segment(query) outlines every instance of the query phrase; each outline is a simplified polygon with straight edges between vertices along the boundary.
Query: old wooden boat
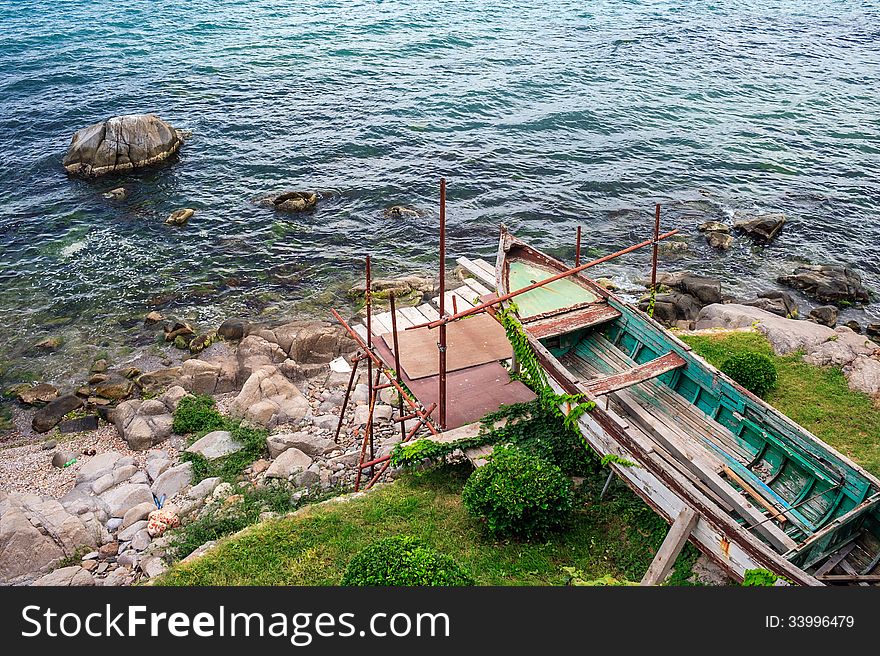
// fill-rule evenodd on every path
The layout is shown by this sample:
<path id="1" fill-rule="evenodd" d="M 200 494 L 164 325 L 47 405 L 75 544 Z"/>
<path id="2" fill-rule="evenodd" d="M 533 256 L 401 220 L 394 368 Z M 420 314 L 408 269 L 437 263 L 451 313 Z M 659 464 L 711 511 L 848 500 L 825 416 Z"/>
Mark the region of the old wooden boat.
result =
<path id="1" fill-rule="evenodd" d="M 601 455 L 614 454 L 638 466 L 612 465 L 622 479 L 667 521 L 673 522 L 685 512 L 697 517 L 688 539 L 738 580 L 747 569 L 764 568 L 802 585 L 823 585 L 831 582 L 876 583 L 880 554 L 880 481 L 706 362 L 661 325 L 580 273 L 521 294 L 514 299 L 519 319 L 556 392 L 579 393 L 596 402 L 596 408 L 578 418 L 580 430 L 591 447 Z M 496 267 L 498 296 L 569 270 L 565 264 L 528 246 L 502 228 Z"/>

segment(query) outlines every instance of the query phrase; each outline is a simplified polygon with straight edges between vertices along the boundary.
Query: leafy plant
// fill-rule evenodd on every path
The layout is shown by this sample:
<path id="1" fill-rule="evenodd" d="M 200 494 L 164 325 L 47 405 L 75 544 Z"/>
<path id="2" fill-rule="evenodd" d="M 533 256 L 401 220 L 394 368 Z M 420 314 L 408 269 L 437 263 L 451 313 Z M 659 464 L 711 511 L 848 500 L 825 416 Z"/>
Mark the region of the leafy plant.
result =
<path id="1" fill-rule="evenodd" d="M 777 385 L 777 371 L 776 366 L 771 358 L 764 354 L 752 352 L 742 352 L 729 357 L 720 367 L 721 371 L 729 376 L 745 388 L 760 397 L 764 396 Z"/>
<path id="2" fill-rule="evenodd" d="M 767 569 L 750 569 L 745 571 L 742 586 L 746 587 L 761 586 L 774 586 L 781 578 Z"/>
<path id="3" fill-rule="evenodd" d="M 516 447 L 497 445 L 488 463 L 474 472 L 468 480 L 462 492 L 462 501 L 471 515 L 483 519 L 490 534 L 497 537 L 537 538 L 561 527 L 566 523 L 573 508 L 573 494 L 571 481 L 560 468 L 542 458 L 533 456 Z"/>
<path id="4" fill-rule="evenodd" d="M 440 553 L 416 538 L 404 535 L 399 535 L 378 540 L 357 554 L 350 562 L 341 581 L 341 585 L 348 586 L 471 586 L 476 583 L 467 569 L 460 565 L 450 556 Z"/>
<path id="5" fill-rule="evenodd" d="M 222 429 L 226 421 L 216 408 L 216 404 L 213 398 L 207 395 L 198 395 L 194 396 L 187 396 L 181 399 L 174 415 L 172 428 L 175 433 L 182 434 L 205 432 Z"/>

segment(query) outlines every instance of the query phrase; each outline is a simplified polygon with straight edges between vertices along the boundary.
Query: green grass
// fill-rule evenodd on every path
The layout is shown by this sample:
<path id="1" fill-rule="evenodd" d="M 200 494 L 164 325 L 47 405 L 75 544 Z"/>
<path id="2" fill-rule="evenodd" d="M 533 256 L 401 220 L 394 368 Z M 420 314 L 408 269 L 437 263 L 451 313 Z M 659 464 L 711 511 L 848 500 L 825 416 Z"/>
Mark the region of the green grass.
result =
<path id="1" fill-rule="evenodd" d="M 880 476 L 880 410 L 867 395 L 850 390 L 841 369 L 835 367 L 819 368 L 805 363 L 799 355 L 775 356 L 764 335 L 748 332 L 737 332 L 712 335 L 678 335 L 714 366 L 719 366 L 732 355 L 749 351 L 768 354 L 777 366 L 778 378 L 777 386 L 766 395 L 767 402 L 813 433 L 818 437 L 874 474 Z"/>
<path id="2" fill-rule="evenodd" d="M 539 542 L 495 541 L 488 537 L 479 522 L 468 515 L 459 497 L 471 466 L 442 466 L 426 472 L 406 474 L 393 483 L 347 502 L 309 507 L 292 516 L 261 523 L 225 541 L 201 559 L 174 567 L 156 583 L 162 585 L 338 585 L 350 560 L 375 539 L 402 534 L 413 535 L 444 554 L 448 554 L 470 570 L 479 585 L 562 585 L 569 578 L 563 567 L 575 567 L 591 579 L 610 574 L 621 579 L 641 579 L 668 529 L 666 523 L 621 484 L 614 484 L 602 503 L 596 502 L 604 477 L 602 471 L 585 482 L 581 503 L 568 529 Z M 698 552 L 689 544 L 678 560 L 669 584 L 685 584 Z"/>

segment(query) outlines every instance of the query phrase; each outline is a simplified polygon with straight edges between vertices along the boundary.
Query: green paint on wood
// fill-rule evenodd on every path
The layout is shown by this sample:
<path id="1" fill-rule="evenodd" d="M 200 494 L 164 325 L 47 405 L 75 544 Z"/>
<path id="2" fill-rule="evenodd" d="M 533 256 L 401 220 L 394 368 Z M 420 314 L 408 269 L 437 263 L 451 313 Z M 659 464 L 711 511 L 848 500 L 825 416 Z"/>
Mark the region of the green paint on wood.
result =
<path id="1" fill-rule="evenodd" d="M 519 309 L 519 315 L 525 318 L 561 309 L 573 305 L 587 302 L 591 303 L 599 300 L 597 296 L 587 289 L 581 286 L 569 278 L 564 278 L 529 292 L 517 296 L 515 301 Z M 509 287 L 511 291 L 523 288 L 546 279 L 558 273 L 523 261 L 511 261 L 509 267 Z"/>

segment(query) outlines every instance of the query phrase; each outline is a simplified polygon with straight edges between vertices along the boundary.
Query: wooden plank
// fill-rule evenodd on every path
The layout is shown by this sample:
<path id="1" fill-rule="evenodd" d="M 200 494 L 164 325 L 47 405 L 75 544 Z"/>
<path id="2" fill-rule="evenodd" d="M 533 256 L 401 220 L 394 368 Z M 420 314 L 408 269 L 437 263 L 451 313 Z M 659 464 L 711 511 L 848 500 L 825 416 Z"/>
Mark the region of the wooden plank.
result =
<path id="1" fill-rule="evenodd" d="M 470 273 L 475 276 L 482 282 L 493 288 L 495 287 L 495 278 L 494 269 L 490 272 L 478 264 L 474 261 L 464 257 L 457 258 L 457 263 Z"/>
<path id="2" fill-rule="evenodd" d="M 695 526 L 699 515 L 692 509 L 686 506 L 680 513 L 672 525 L 667 535 L 642 580 L 640 585 L 649 586 L 661 584 L 668 576 L 677 558 L 687 541 L 690 534 Z"/>
<path id="3" fill-rule="evenodd" d="M 616 394 L 616 400 L 628 411 L 628 416 L 652 438 L 656 440 L 684 466 L 697 476 L 717 494 L 734 507 L 737 513 L 773 544 L 776 548 L 787 552 L 797 547 L 797 543 L 776 525 L 766 521 L 766 516 L 739 494 L 729 483 L 719 476 L 717 472 L 721 470 L 722 464 L 700 444 L 691 439 L 683 440 L 676 435 L 671 427 L 662 424 L 642 407 L 627 392 L 623 391 Z"/>
<path id="4" fill-rule="evenodd" d="M 375 335 L 380 335 L 386 333 L 391 332 L 391 312 L 386 312 L 373 315 L 371 318 L 372 330 Z M 366 326 L 366 321 L 364 318 L 364 323 Z"/>
<path id="5" fill-rule="evenodd" d="M 539 339 L 561 335 L 576 329 L 589 327 L 617 319 L 621 316 L 620 312 L 605 303 L 601 303 L 545 318 L 527 322 L 524 326 L 529 333 Z"/>
<path id="6" fill-rule="evenodd" d="M 440 318 L 439 313 L 435 307 L 428 303 L 424 303 L 416 308 L 426 319 L 430 321 L 434 321 Z"/>
<path id="7" fill-rule="evenodd" d="M 456 290 L 452 290 L 445 293 L 445 310 L 447 315 L 451 316 L 456 309 L 460 311 L 476 305 L 473 298 L 469 299 L 462 295 Z M 440 302 L 439 296 L 432 299 L 435 306 L 439 308 Z M 455 306 L 453 303 L 453 298 L 455 298 Z"/>
<path id="8" fill-rule="evenodd" d="M 367 330 L 366 325 L 362 324 L 353 326 L 353 329 L 364 342 L 367 342 Z"/>
<path id="9" fill-rule="evenodd" d="M 725 475 L 736 483 L 771 514 L 776 521 L 783 523 L 787 521 L 786 515 L 782 514 L 772 501 L 766 498 L 756 489 L 752 486 L 729 467 L 725 465 L 723 469 Z"/>
<path id="10" fill-rule="evenodd" d="M 855 568 L 855 567 L 844 558 L 844 559 L 840 561 L 839 565 L 847 574 L 851 576 L 856 577 L 853 582 L 857 583 L 861 586 L 868 586 L 869 582 L 865 581 L 862 576 Z"/>
<path id="11" fill-rule="evenodd" d="M 473 278 L 467 278 L 462 282 L 468 287 L 475 292 L 475 294 L 481 297 L 492 294 L 492 290 L 488 288 L 482 284 L 477 280 Z"/>
<path id="12" fill-rule="evenodd" d="M 472 260 L 474 264 L 482 268 L 485 273 L 491 277 L 493 281 L 492 285 L 494 286 L 495 272 L 495 265 L 490 263 L 485 260 L 481 258 L 476 258 Z"/>
<path id="13" fill-rule="evenodd" d="M 584 385 L 592 395 L 599 396 L 631 386 L 657 377 L 682 366 L 686 364 L 685 360 L 675 352 L 670 352 L 658 358 L 619 373 L 590 381 Z"/>
<path id="14" fill-rule="evenodd" d="M 830 556 L 826 562 L 815 571 L 814 575 L 818 578 L 834 569 L 842 560 L 846 558 L 855 547 L 855 542 L 851 542 L 839 550 L 834 554 Z"/>
<path id="15" fill-rule="evenodd" d="M 425 322 L 426 317 L 415 307 L 402 307 L 397 309 L 398 316 L 402 316 L 407 322 L 405 326 L 399 323 L 399 330 L 400 330 L 411 325 L 418 325 Z"/>

